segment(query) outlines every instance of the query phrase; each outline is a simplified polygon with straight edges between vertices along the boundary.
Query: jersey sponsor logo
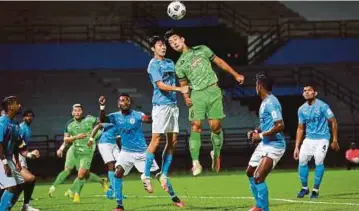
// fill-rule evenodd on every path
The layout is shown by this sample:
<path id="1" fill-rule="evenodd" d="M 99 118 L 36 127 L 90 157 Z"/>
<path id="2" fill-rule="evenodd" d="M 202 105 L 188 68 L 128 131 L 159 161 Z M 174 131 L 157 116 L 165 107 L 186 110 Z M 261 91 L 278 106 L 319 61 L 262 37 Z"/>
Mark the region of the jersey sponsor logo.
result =
<path id="1" fill-rule="evenodd" d="M 194 59 L 192 62 L 191 68 L 196 68 L 198 65 L 199 64 L 201 63 L 202 58 L 196 58 L 198 59 Z"/>

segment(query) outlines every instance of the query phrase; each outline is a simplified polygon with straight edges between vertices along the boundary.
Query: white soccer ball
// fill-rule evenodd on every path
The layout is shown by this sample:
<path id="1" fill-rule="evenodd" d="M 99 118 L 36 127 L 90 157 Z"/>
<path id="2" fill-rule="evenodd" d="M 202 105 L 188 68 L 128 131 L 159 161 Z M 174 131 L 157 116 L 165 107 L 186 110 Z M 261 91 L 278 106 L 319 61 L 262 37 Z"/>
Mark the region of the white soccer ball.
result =
<path id="1" fill-rule="evenodd" d="M 186 8 L 184 4 L 179 1 L 173 1 L 168 5 L 167 12 L 168 16 L 175 20 L 179 20 L 183 18 L 186 14 Z"/>

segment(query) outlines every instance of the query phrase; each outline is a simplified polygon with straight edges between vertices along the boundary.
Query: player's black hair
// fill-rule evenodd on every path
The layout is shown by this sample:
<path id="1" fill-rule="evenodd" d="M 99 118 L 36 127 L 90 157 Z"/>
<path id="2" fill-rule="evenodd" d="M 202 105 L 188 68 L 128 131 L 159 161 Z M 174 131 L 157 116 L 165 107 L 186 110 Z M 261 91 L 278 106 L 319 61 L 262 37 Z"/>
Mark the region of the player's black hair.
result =
<path id="1" fill-rule="evenodd" d="M 158 41 L 162 41 L 165 42 L 164 38 L 161 37 L 157 35 L 154 35 L 148 38 L 148 39 L 150 46 L 150 47 L 154 47 L 155 45 Z"/>
<path id="2" fill-rule="evenodd" d="M 122 93 L 119 95 L 119 99 L 121 97 L 127 97 L 131 99 L 130 95 L 127 93 Z"/>
<path id="3" fill-rule="evenodd" d="M 7 112 L 8 112 L 8 106 L 17 101 L 17 97 L 15 96 L 7 96 L 9 97 L 5 97 L 2 101 L 1 105 L 4 111 Z"/>
<path id="4" fill-rule="evenodd" d="M 32 109 L 28 109 L 23 112 L 23 117 L 25 117 L 30 114 L 32 114 L 33 117 L 35 117 L 35 115 Z"/>
<path id="5" fill-rule="evenodd" d="M 168 40 L 171 36 L 176 35 L 180 36 L 178 37 L 184 37 L 182 35 L 173 29 L 171 29 L 167 31 L 164 36 L 165 41 L 168 42 Z"/>
<path id="6" fill-rule="evenodd" d="M 271 92 L 274 84 L 274 80 L 268 76 L 269 75 L 265 72 L 258 72 L 256 75 L 256 80 L 259 81 L 268 92 Z"/>
<path id="7" fill-rule="evenodd" d="M 311 84 L 305 84 L 304 87 L 308 87 L 308 86 L 313 88 L 313 89 L 316 93 L 317 89 L 316 86 L 314 84 L 310 83 Z"/>

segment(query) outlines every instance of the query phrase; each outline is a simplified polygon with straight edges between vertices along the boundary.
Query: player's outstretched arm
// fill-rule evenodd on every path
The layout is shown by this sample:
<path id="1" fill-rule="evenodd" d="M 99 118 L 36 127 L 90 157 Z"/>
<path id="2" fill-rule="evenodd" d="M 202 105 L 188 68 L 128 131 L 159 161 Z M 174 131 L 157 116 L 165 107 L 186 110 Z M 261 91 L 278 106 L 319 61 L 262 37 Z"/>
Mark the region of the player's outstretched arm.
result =
<path id="1" fill-rule="evenodd" d="M 163 81 L 157 81 L 156 84 L 160 90 L 165 91 L 172 91 L 181 92 L 183 94 L 189 93 L 189 86 L 187 85 L 178 87 L 176 86 L 166 85 L 168 84 L 163 83 Z"/>
<path id="2" fill-rule="evenodd" d="M 245 79 L 243 75 L 238 73 L 226 62 L 222 59 L 217 56 L 215 56 L 212 61 L 219 67 L 226 72 L 232 75 L 235 79 L 235 80 L 241 84 L 243 84 Z"/>
<path id="3" fill-rule="evenodd" d="M 299 158 L 300 145 L 301 145 L 303 139 L 304 133 L 304 124 L 299 123 L 297 128 L 296 137 L 295 149 L 293 154 L 293 158 L 296 160 L 300 159 Z"/>
<path id="4" fill-rule="evenodd" d="M 329 120 L 328 120 L 331 126 L 332 132 L 332 136 L 333 138 L 331 146 L 333 150 L 337 151 L 341 150 L 340 149 L 338 141 L 338 126 L 337 121 L 335 117 L 331 117 L 333 118 L 329 118 Z"/>
<path id="5" fill-rule="evenodd" d="M 261 140 L 265 137 L 267 136 L 270 137 L 275 135 L 275 134 L 283 131 L 285 127 L 284 126 L 284 122 L 283 120 L 279 120 L 275 122 L 274 121 L 274 125 L 272 129 L 271 130 L 259 133 L 252 133 L 252 141 L 256 142 L 257 141 Z"/>
<path id="6" fill-rule="evenodd" d="M 106 119 L 105 107 L 106 99 L 104 96 L 100 96 L 99 101 L 100 106 L 99 121 L 102 123 L 104 123 Z"/>

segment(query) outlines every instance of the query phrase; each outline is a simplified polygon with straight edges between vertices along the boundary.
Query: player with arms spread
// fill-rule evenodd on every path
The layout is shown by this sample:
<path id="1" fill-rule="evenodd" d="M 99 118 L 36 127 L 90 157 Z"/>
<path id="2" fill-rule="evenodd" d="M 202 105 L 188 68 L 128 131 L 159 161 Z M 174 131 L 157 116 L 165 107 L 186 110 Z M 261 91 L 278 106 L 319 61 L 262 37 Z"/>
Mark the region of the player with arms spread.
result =
<path id="1" fill-rule="evenodd" d="M 190 85 L 192 89 L 191 95 L 187 93 L 183 94 L 186 105 L 189 106 L 189 120 L 191 123 L 191 133 L 189 142 L 191 155 L 193 163 L 192 171 L 194 176 L 198 175 L 203 171 L 199 161 L 199 156 L 201 144 L 200 133 L 201 135 L 202 122 L 207 116 L 212 133 L 211 134 L 211 138 L 213 146 L 213 151 L 211 151 L 212 163 L 212 170 L 219 172 L 220 168 L 220 153 L 223 143 L 223 134 L 221 126 L 221 121 L 225 116 L 223 109 L 222 94 L 221 90 L 217 85 L 218 79 L 212 67 L 212 62 L 231 75 L 241 84 L 244 82 L 244 76 L 239 74 L 228 65 L 225 61 L 218 57 L 206 46 L 202 45 L 189 48 L 185 43 L 184 37 L 170 29 L 165 35 L 166 40 L 174 50 L 182 54 L 176 63 L 175 70 L 181 86 L 185 86 Z"/>
<path id="2" fill-rule="evenodd" d="M 124 207 L 122 201 L 123 197 L 122 190 L 123 177 L 129 173 L 134 165 L 138 171 L 144 173 L 145 165 L 147 144 L 142 129 L 142 123 L 151 123 L 152 121 L 151 117 L 141 112 L 137 111 L 131 109 L 131 99 L 129 95 L 125 93 L 121 93 L 118 102 L 119 111 L 110 114 L 106 116 L 105 109 L 105 104 L 106 100 L 104 96 L 99 97 L 100 109 L 100 123 L 106 122 L 114 124 L 121 137 L 121 151 L 119 155 L 116 159 L 115 170 L 114 188 L 117 205 L 115 211 L 123 211 Z M 171 198 L 175 205 L 181 207 L 182 203 L 174 193 L 171 193 Z M 157 171 L 159 168 L 155 160 L 152 163 L 151 171 Z M 144 176 L 142 173 L 141 180 Z"/>
<path id="3" fill-rule="evenodd" d="M 179 126 L 178 122 L 179 114 L 179 110 L 177 106 L 177 102 L 176 91 L 184 93 L 188 93 L 188 86 L 176 87 L 176 75 L 173 60 L 165 58 L 166 50 L 166 45 L 164 39 L 154 35 L 149 39 L 152 51 L 153 51 L 154 57 L 149 63 L 147 71 L 151 82 L 154 88 L 152 102 L 153 105 L 152 114 L 153 121 L 152 126 L 152 137 L 151 142 L 147 149 L 146 158 L 144 185 L 146 191 L 152 194 L 153 190 L 150 180 L 150 170 L 154 158 L 154 154 L 159 144 L 162 134 L 166 134 L 166 144 L 162 156 L 162 160 L 161 173 L 156 176 L 159 180 L 163 189 L 167 192 L 174 192 L 168 177 L 168 173 L 172 160 L 173 154 L 177 140 L 177 135 L 179 131 Z"/>
<path id="4" fill-rule="evenodd" d="M 106 180 L 102 180 L 101 178 L 96 175 L 89 172 L 94 152 L 96 147 L 95 143 L 90 149 L 88 145 L 89 136 L 93 128 L 97 122 L 96 117 L 90 115 L 84 116 L 83 113 L 83 107 L 79 104 L 75 104 L 72 111 L 73 119 L 69 120 L 65 127 L 63 149 L 68 145 L 72 145 L 68 150 L 66 155 L 65 170 L 60 173 L 57 178 L 54 184 L 50 188 L 49 195 L 52 196 L 55 190 L 55 185 L 60 184 L 68 177 L 74 167 L 78 165 L 78 173 L 77 177 L 74 182 L 74 194 L 73 201 L 76 203 L 80 202 L 80 193 L 83 186 L 87 177 L 89 177 L 89 180 L 94 180 L 102 184 L 106 192 L 108 188 Z"/>
<path id="5" fill-rule="evenodd" d="M 260 127 L 255 131 L 249 131 L 247 135 L 254 143 L 259 143 L 250 159 L 246 173 L 249 179 L 250 187 L 256 202 L 255 207 L 251 208 L 250 211 L 269 211 L 269 206 L 268 189 L 265 180 L 271 171 L 276 165 L 284 154 L 286 148 L 286 144 L 283 132 L 284 128 L 284 122 L 282 116 L 282 110 L 281 105 L 277 98 L 272 94 L 273 80 L 268 77 L 265 73 L 261 72 L 256 75 L 256 88 L 257 94 L 262 100 L 259 111 Z"/>
<path id="6" fill-rule="evenodd" d="M 310 198 L 319 198 L 319 189 L 324 173 L 324 160 L 329 146 L 330 134 L 328 122 L 331 124 L 332 134 L 333 139 L 331 145 L 332 149 L 339 152 L 338 135 L 338 127 L 336 119 L 332 111 L 326 103 L 316 98 L 318 93 L 313 85 L 304 86 L 303 95 L 306 101 L 298 110 L 298 125 L 296 139 L 296 144 L 294 154 L 294 159 L 299 161 L 298 169 L 300 178 L 303 187 L 297 195 L 298 198 L 302 198 L 309 193 L 307 180 L 309 172 L 308 163 L 314 155 L 315 165 L 315 176 L 314 187 L 312 192 Z M 303 138 L 304 132 L 305 130 L 305 138 L 302 145 L 301 144 Z"/>
<path id="7" fill-rule="evenodd" d="M 33 182 L 31 181 L 26 181 L 19 171 L 21 171 L 21 167 L 18 156 L 17 157 L 16 151 L 20 151 L 21 155 L 31 159 L 37 158 L 41 155 L 37 149 L 31 152 L 27 151 L 25 142 L 21 139 L 19 126 L 14 119 L 16 115 L 20 112 L 21 106 L 16 96 L 10 96 L 3 99 L 2 104 L 5 114 L 0 117 L 0 185 L 1 189 L 6 189 L 3 193 L 1 199 L 0 206 L 0 210 L 5 211 L 9 209 L 13 205 L 14 201 L 12 202 L 13 198 L 21 194 L 22 189 L 21 185 L 25 182 Z M 22 210 L 30 210 L 29 207 L 23 207 Z M 13 157 L 15 157 L 15 162 L 14 164 Z"/>

